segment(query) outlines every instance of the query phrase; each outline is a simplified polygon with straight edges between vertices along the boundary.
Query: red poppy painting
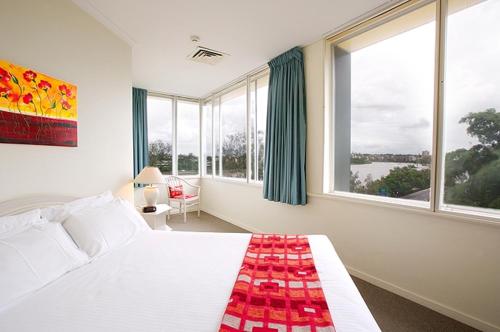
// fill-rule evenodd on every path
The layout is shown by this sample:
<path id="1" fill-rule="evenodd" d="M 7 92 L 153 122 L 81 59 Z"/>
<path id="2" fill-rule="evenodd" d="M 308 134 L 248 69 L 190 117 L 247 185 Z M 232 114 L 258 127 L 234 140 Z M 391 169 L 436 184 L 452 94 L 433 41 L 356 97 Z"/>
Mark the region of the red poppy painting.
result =
<path id="1" fill-rule="evenodd" d="M 77 86 L 51 77 L 33 70 L 22 67 L 0 59 L 0 143 L 47 145 L 77 147 Z"/>

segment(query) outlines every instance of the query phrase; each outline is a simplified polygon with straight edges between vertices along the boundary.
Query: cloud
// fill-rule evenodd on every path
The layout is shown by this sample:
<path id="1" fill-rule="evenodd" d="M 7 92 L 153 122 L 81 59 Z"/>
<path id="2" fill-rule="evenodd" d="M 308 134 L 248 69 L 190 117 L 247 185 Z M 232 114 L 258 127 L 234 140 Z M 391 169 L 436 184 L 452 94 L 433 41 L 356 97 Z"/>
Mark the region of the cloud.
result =
<path id="1" fill-rule="evenodd" d="M 429 128 L 431 125 L 430 121 L 424 118 L 420 118 L 417 122 L 407 124 L 401 127 L 401 129 L 414 129 Z"/>

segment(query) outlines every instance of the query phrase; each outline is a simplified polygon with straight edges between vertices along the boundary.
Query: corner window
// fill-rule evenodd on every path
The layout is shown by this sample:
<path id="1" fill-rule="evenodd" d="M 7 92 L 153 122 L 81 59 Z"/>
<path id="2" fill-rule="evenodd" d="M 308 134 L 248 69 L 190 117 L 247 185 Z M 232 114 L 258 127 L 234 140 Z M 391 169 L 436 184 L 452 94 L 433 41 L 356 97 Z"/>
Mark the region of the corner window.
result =
<path id="1" fill-rule="evenodd" d="M 173 174 L 172 162 L 173 162 L 172 154 L 173 138 L 173 100 L 169 98 L 164 98 L 152 96 L 148 96 L 147 100 L 148 134 L 149 160 L 149 165 L 158 167 L 163 174 L 169 175 Z"/>
<path id="2" fill-rule="evenodd" d="M 213 131 L 212 102 L 205 102 L 203 105 L 202 112 L 203 120 L 202 118 L 203 128 L 203 152 L 204 168 L 203 175 L 213 175 Z"/>
<path id="3" fill-rule="evenodd" d="M 246 179 L 247 173 L 247 167 L 246 163 L 247 157 L 246 148 L 247 144 L 246 139 L 246 86 L 243 86 L 221 96 L 220 113 L 222 152 L 221 150 L 222 172 L 222 176 L 226 177 Z"/>
<path id="4" fill-rule="evenodd" d="M 150 94 L 147 99 L 148 124 L 148 145 L 149 165 L 158 167 L 163 174 L 168 175 L 195 175 L 199 174 L 199 152 L 200 148 L 199 143 L 200 132 L 199 119 L 200 111 L 199 113 L 200 104 L 196 101 L 180 100 L 174 97 L 173 98 Z"/>
<path id="5" fill-rule="evenodd" d="M 195 175 L 199 174 L 199 139 L 200 135 L 199 116 L 199 110 L 200 106 L 198 102 L 195 102 L 179 100 L 177 103 L 177 161 L 178 175 Z"/>
<path id="6" fill-rule="evenodd" d="M 264 163 L 264 156 L 267 110 L 267 101 L 268 93 L 269 75 L 267 74 L 250 81 L 250 95 L 251 99 L 250 108 L 250 141 L 251 147 L 250 152 L 251 164 L 251 180 L 256 181 L 263 181 Z"/>

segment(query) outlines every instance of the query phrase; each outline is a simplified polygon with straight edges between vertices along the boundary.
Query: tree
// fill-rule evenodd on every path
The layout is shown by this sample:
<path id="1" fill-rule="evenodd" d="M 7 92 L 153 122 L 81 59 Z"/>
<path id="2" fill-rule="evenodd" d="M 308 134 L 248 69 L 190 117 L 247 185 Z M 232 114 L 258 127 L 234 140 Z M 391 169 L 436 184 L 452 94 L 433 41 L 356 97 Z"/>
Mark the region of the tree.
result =
<path id="1" fill-rule="evenodd" d="M 367 194 L 386 196 L 399 198 L 415 192 L 429 188 L 430 184 L 430 171 L 428 168 L 419 170 L 413 165 L 408 165 L 410 166 L 398 167 L 391 169 L 388 175 L 374 181 L 366 181 L 366 190 Z"/>
<path id="2" fill-rule="evenodd" d="M 408 165 L 410 166 L 398 167 L 390 170 L 389 174 L 379 179 L 375 180 L 372 179 L 371 175 L 368 175 L 363 184 L 359 177 L 358 171 L 354 174 L 351 172 L 350 186 L 351 192 L 361 193 L 380 196 L 386 196 L 399 198 L 415 192 L 429 188 L 430 184 L 430 169 L 419 169 L 413 165 Z"/>
<path id="3" fill-rule="evenodd" d="M 246 177 L 246 136 L 245 132 L 238 132 L 236 133 L 225 136 L 222 147 L 223 157 L 222 161 L 223 163 L 223 175 L 231 177 Z"/>
<path id="4" fill-rule="evenodd" d="M 149 143 L 149 154 L 148 152 L 149 159 L 149 165 L 158 167 L 162 173 L 167 174 L 172 174 L 172 144 L 168 143 L 161 140 L 157 140 Z"/>
<path id="5" fill-rule="evenodd" d="M 476 136 L 482 144 L 494 147 L 497 146 L 500 141 L 500 113 L 497 113 L 495 108 L 490 108 L 482 112 L 470 113 L 461 119 L 459 123 L 468 123 L 467 133 L 472 137 Z"/>
<path id="6" fill-rule="evenodd" d="M 482 112 L 470 113 L 461 119 L 459 123 L 466 123 L 468 126 L 466 130 L 469 135 L 478 139 L 480 144 L 475 145 L 469 149 L 460 149 L 453 151 L 447 153 L 445 159 L 445 186 L 444 199 L 446 203 L 479 207 L 492 208 L 500 208 L 500 113 L 497 113 L 495 109 L 490 108 Z"/>

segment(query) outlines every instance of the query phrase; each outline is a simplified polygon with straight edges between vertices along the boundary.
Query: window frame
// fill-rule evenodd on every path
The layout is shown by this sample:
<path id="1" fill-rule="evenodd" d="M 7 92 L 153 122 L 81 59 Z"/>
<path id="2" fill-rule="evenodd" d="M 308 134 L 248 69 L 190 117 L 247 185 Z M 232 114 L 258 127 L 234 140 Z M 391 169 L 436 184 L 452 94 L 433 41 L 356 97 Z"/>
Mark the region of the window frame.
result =
<path id="1" fill-rule="evenodd" d="M 255 84 L 258 79 L 269 75 L 270 71 L 267 65 L 237 79 L 220 89 L 204 98 L 200 100 L 200 105 L 207 103 L 212 103 L 212 139 L 213 161 L 212 174 L 202 173 L 202 178 L 208 178 L 219 181 L 225 182 L 254 185 L 261 187 L 264 181 L 251 180 L 251 174 L 257 166 L 257 161 L 253 159 L 249 158 L 251 154 L 250 133 L 251 129 L 250 115 L 251 111 L 251 83 Z M 235 178 L 223 176 L 222 153 L 222 133 L 221 100 L 222 96 L 242 87 L 245 86 L 246 92 L 245 132 L 246 142 L 246 178 Z M 219 120 L 218 126 L 215 125 L 216 118 L 215 111 L 218 103 Z M 215 159 L 219 157 L 218 173 L 217 175 Z M 216 135 L 218 135 L 219 142 L 218 151 L 216 145 Z M 206 169 L 206 162 L 203 158 L 202 170 Z M 202 121 L 205 120 L 202 113 L 201 117 Z M 201 138 L 206 139 L 205 134 Z M 204 142 L 200 145 L 204 148 Z M 203 122 L 200 127 L 204 128 Z M 255 89 L 255 94 L 258 92 Z"/>
<path id="2" fill-rule="evenodd" d="M 438 215 L 472 219 L 476 221 L 498 224 L 500 220 L 500 212 L 493 209 L 480 208 L 448 204 L 444 203 L 442 195 L 444 183 L 443 179 L 445 154 L 443 146 L 445 67 L 447 9 L 448 0 L 407 0 L 394 4 L 388 4 L 369 13 L 360 19 L 345 26 L 341 27 L 324 38 L 323 64 L 324 68 L 324 128 L 323 191 L 322 195 L 333 198 L 346 199 L 356 202 L 362 201 L 381 206 L 397 208 L 406 208 Z M 334 185 L 335 141 L 334 129 L 335 125 L 335 109 L 334 105 L 335 91 L 333 46 L 341 41 L 377 27 L 383 24 L 434 2 L 436 6 L 435 21 L 436 26 L 435 31 L 434 94 L 432 141 L 430 196 L 429 204 L 418 204 L 421 202 L 395 198 L 375 196 L 356 193 L 336 191 Z"/>
<path id="3" fill-rule="evenodd" d="M 201 154 L 202 150 L 201 143 L 201 136 L 202 132 L 201 123 L 201 110 L 202 104 L 200 99 L 161 93 L 160 92 L 148 91 L 147 95 L 148 99 L 151 95 L 151 97 L 159 98 L 170 99 L 172 103 L 172 174 L 170 175 L 177 176 L 188 179 L 191 178 L 199 178 L 201 173 L 201 161 L 202 157 Z M 199 123 L 200 127 L 198 131 L 199 140 L 198 147 L 198 170 L 197 174 L 185 175 L 178 175 L 178 149 L 177 145 L 178 141 L 178 127 L 178 118 L 177 114 L 178 108 L 178 101 L 185 101 L 198 104 L 198 111 Z M 164 174 L 165 177 L 170 176 L 169 174 Z"/>

